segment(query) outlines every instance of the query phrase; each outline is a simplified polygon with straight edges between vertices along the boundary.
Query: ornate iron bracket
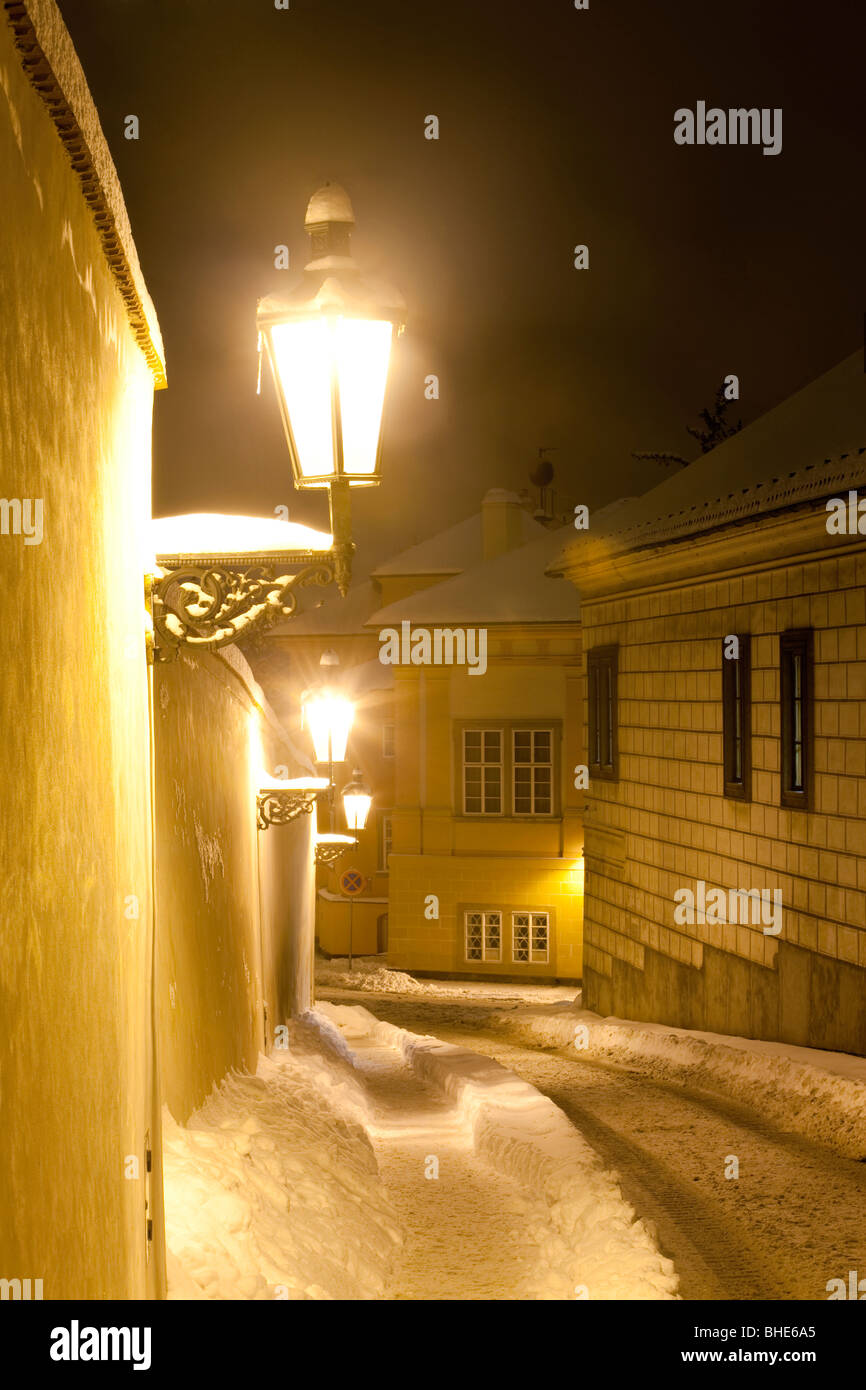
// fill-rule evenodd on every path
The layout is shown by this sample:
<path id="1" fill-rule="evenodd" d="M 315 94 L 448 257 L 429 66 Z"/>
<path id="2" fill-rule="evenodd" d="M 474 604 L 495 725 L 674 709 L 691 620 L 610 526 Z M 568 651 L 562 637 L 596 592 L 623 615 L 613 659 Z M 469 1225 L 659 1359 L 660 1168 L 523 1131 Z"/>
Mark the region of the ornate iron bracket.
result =
<path id="1" fill-rule="evenodd" d="M 259 792 L 257 796 L 257 826 L 264 831 L 271 825 L 281 825 L 290 823 L 304 814 L 311 814 L 321 793 L 316 790 L 291 789 L 283 790 L 270 788 Z"/>
<path id="2" fill-rule="evenodd" d="M 158 557 L 160 572 L 153 576 L 151 591 L 155 660 L 173 660 L 181 646 L 211 651 L 253 635 L 279 619 L 292 616 L 297 608 L 297 590 L 310 586 L 326 586 L 334 580 L 333 557 L 328 553 L 318 560 L 308 554 L 274 556 Z M 302 565 L 289 574 L 283 567 Z"/>
<path id="3" fill-rule="evenodd" d="M 336 836 L 332 838 L 321 838 L 317 841 L 315 849 L 315 864 L 333 867 L 347 850 L 357 845 L 358 841 L 353 837 Z"/>

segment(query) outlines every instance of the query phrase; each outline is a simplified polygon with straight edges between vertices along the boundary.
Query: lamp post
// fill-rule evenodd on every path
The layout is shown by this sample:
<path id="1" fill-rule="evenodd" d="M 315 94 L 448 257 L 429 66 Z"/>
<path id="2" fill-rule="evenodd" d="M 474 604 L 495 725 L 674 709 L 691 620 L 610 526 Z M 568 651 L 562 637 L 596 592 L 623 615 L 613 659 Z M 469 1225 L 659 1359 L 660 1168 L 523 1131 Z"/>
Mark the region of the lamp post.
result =
<path id="1" fill-rule="evenodd" d="M 334 763 L 345 761 L 347 742 L 354 718 L 354 705 L 334 681 L 322 683 L 305 691 L 301 698 L 302 717 L 305 725 L 309 728 L 314 747 L 314 756 L 317 763 L 328 763 L 328 783 L 329 829 L 332 834 L 336 828 Z M 339 666 L 339 659 L 335 651 L 326 651 L 320 659 L 320 666 L 329 669 Z"/>
<path id="2" fill-rule="evenodd" d="M 357 832 L 365 828 L 372 800 L 372 794 L 364 781 L 360 770 L 354 769 L 351 781 L 343 788 L 341 795 L 347 827 L 352 832 Z M 349 971 L 353 969 L 353 926 L 354 896 L 349 897 Z"/>
<path id="3" fill-rule="evenodd" d="M 157 540 L 155 572 L 147 577 L 146 597 L 153 621 L 151 659 L 172 660 L 181 646 L 215 650 L 296 611 L 298 589 L 335 582 L 343 596 L 348 589 L 354 545 L 351 534 L 350 488 L 379 484 L 383 415 L 393 339 L 403 328 L 406 306 L 398 291 L 363 280 L 349 246 L 354 216 L 348 195 L 338 184 L 325 184 L 309 201 L 304 225 L 311 239 L 311 255 L 301 283 L 286 296 L 261 298 L 257 311 L 260 350 L 264 349 L 272 371 L 296 488 L 328 490 L 331 533 L 318 548 L 309 546 L 316 533 L 286 524 L 266 532 L 264 518 L 178 517 L 169 542 Z M 214 527 L 214 523 L 258 522 L 255 536 L 239 535 L 237 526 Z"/>

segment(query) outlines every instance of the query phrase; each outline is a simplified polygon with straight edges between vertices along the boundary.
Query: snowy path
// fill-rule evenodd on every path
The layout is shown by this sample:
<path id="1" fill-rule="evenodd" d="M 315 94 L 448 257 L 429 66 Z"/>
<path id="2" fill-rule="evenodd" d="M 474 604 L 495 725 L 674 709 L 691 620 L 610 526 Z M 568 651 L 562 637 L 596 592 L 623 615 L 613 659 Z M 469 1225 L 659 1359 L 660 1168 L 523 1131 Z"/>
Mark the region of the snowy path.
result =
<path id="1" fill-rule="evenodd" d="M 540 1204 L 526 1201 L 519 1189 L 472 1152 L 466 1131 L 449 1102 L 421 1083 L 396 1049 L 353 1037 L 351 1047 L 376 1118 L 368 1128 L 385 1190 L 403 1227 L 405 1243 L 385 1298 L 396 1300 L 496 1300 L 567 1296 L 567 1290 L 552 1291 L 540 1243 L 533 1232 L 546 1233 L 547 1217 Z M 433 1159 L 438 1160 L 438 1177 L 428 1177 Z"/>
<path id="2" fill-rule="evenodd" d="M 624 1193 L 641 1215 L 655 1222 L 661 1248 L 674 1262 L 681 1278 L 680 1293 L 685 1299 L 827 1299 L 826 1281 L 866 1269 L 866 1167 L 780 1128 L 732 1100 L 652 1079 L 632 1068 L 591 1060 L 567 1050 L 543 1050 L 510 1042 L 488 1029 L 483 1012 L 449 1002 L 365 994 L 363 1002 L 382 1019 L 492 1056 L 554 1100 L 619 1176 Z M 740 1174 L 737 1180 L 724 1178 L 727 1155 L 738 1157 Z"/>

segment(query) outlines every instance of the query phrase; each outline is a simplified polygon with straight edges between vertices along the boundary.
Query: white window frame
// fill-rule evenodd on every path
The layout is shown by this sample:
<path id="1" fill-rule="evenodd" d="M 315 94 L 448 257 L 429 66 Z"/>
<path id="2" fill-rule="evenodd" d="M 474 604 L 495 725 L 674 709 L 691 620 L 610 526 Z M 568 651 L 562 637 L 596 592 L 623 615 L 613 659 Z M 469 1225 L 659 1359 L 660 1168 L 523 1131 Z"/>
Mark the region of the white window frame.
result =
<path id="1" fill-rule="evenodd" d="M 379 837 L 379 873 L 389 874 L 389 858 L 392 851 L 393 835 L 392 812 L 380 812 L 379 821 L 380 832 Z"/>
<path id="2" fill-rule="evenodd" d="M 384 721 L 382 728 L 382 757 L 385 759 L 393 759 L 395 756 L 395 745 L 396 725 L 394 720 Z"/>
<path id="3" fill-rule="evenodd" d="M 480 726 L 467 726 L 461 730 L 461 770 L 462 804 L 463 815 L 481 818 L 500 818 L 505 815 L 506 785 L 505 749 L 506 745 L 504 728 L 495 728 Z M 467 784 L 466 773 L 467 767 L 481 768 L 481 809 L 476 811 L 467 810 Z M 486 800 L 484 771 L 485 767 L 497 767 L 499 771 L 499 811 L 486 810 Z M 468 763 L 466 757 L 466 735 L 476 733 L 481 736 L 481 761 Z M 489 734 L 497 734 L 499 738 L 499 762 L 487 762 L 484 757 L 485 749 L 485 737 Z"/>
<path id="4" fill-rule="evenodd" d="M 514 816 L 552 817 L 554 813 L 555 799 L 554 779 L 555 775 L 554 753 L 555 749 L 555 737 L 553 728 L 544 726 L 532 727 L 514 726 L 511 730 L 511 794 L 512 798 L 511 811 Z M 529 793 L 531 810 L 517 810 L 517 766 L 530 769 Z M 536 808 L 536 796 L 535 769 L 544 767 L 549 770 L 549 778 L 547 799 L 549 804 L 548 810 L 539 812 Z M 549 742 L 549 758 L 547 762 L 540 762 L 535 760 L 535 739 L 538 734 L 547 734 Z M 517 762 L 516 753 L 517 735 L 529 735 L 531 756 L 529 762 Z"/>
<path id="5" fill-rule="evenodd" d="M 536 910 L 530 909 L 515 909 L 511 913 L 511 954 L 512 962 L 522 965 L 548 964 L 550 959 L 550 937 L 551 927 L 549 910 Z M 517 928 L 525 929 L 528 934 L 526 948 L 529 954 L 525 957 L 517 955 Z M 534 946 L 536 931 L 544 931 L 544 949 Z M 517 919 L 527 919 L 525 922 Z"/>
<path id="6" fill-rule="evenodd" d="M 498 909 L 467 909 L 464 913 L 464 954 L 466 962 L 475 963 L 503 963 L 503 912 Z M 480 934 L 479 948 L 482 954 L 470 956 L 470 926 L 474 927 L 476 934 Z M 496 935 L 498 942 L 497 947 L 491 944 L 494 935 L 493 928 L 498 928 Z"/>

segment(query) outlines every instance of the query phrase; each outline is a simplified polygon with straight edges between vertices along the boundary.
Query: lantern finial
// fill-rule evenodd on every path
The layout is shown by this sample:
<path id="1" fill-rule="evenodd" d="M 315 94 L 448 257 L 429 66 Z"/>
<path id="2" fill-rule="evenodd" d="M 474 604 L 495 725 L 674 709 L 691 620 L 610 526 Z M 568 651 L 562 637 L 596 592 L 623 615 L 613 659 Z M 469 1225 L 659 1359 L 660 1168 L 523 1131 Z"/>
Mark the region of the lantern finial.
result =
<path id="1" fill-rule="evenodd" d="M 304 226 L 311 240 L 311 260 L 304 269 L 308 271 L 338 268 L 342 270 L 356 269 L 350 246 L 351 234 L 355 221 L 351 200 L 343 187 L 335 183 L 327 182 L 311 196 L 307 207 Z"/>

